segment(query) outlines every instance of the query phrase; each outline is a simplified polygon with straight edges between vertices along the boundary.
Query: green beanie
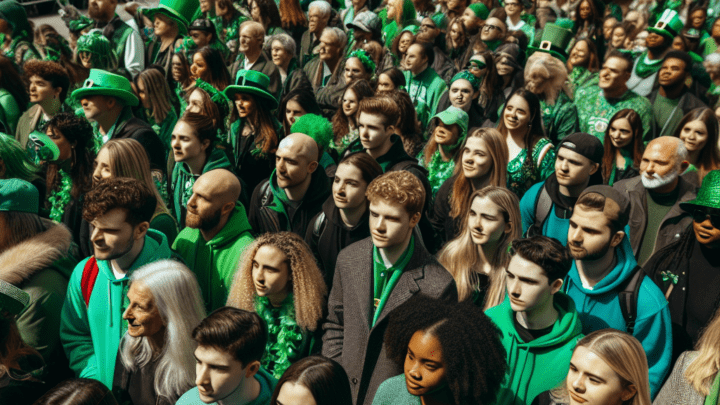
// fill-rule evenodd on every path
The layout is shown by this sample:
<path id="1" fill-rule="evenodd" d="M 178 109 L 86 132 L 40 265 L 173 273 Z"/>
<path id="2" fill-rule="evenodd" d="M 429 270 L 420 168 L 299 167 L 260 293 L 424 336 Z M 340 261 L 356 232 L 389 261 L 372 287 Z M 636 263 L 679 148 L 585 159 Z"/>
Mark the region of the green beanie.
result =
<path id="1" fill-rule="evenodd" d="M 489 12 L 488 8 L 482 3 L 473 3 L 468 6 L 474 13 L 476 16 L 482 20 L 486 20 L 488 18 Z"/>

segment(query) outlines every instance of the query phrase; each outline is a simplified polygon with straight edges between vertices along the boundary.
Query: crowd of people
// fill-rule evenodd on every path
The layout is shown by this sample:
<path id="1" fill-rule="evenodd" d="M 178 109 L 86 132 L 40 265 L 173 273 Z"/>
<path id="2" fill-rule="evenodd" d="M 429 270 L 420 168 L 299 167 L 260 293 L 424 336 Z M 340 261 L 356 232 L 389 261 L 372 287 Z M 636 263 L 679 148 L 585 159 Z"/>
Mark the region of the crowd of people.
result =
<path id="1" fill-rule="evenodd" d="M 108 0 L 89 0 L 87 16 L 67 1 L 58 10 L 71 35 L 66 39 L 50 25 L 35 26 L 17 0 L 0 0 L 0 404 L 146 405 L 412 405 L 587 405 L 717 404 L 720 399 L 720 9 L 718 0 L 230 0 L 161 0 L 152 6 Z"/>

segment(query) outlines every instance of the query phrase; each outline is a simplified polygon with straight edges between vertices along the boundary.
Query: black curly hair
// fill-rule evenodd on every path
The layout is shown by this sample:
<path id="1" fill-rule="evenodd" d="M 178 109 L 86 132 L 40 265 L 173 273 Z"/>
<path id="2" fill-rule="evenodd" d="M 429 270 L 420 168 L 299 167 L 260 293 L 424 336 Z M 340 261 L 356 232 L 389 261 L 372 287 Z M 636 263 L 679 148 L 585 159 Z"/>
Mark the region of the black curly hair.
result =
<path id="1" fill-rule="evenodd" d="M 71 191 L 72 198 L 77 199 L 92 188 L 92 176 L 94 169 L 94 162 L 96 155 L 93 140 L 93 128 L 87 119 L 70 112 L 61 112 L 52 117 L 48 124 L 51 131 L 57 135 L 61 135 L 66 138 L 69 143 L 74 144 L 73 151 L 73 163 L 70 173 L 73 185 Z M 48 166 L 46 174 L 46 186 L 49 191 L 60 186 L 60 178 L 58 174 L 59 167 L 58 163 L 53 163 Z"/>
<path id="2" fill-rule="evenodd" d="M 459 304 L 455 304 L 421 295 L 417 295 L 397 308 L 390 314 L 388 327 L 384 337 L 388 358 L 403 367 L 409 343 L 415 332 L 423 331 L 437 338 L 442 346 L 447 384 L 456 405 L 477 405 L 494 403 L 496 397 L 507 370 L 506 354 L 500 339 L 500 332 L 494 324 L 484 313 L 481 308 L 468 301 Z"/>

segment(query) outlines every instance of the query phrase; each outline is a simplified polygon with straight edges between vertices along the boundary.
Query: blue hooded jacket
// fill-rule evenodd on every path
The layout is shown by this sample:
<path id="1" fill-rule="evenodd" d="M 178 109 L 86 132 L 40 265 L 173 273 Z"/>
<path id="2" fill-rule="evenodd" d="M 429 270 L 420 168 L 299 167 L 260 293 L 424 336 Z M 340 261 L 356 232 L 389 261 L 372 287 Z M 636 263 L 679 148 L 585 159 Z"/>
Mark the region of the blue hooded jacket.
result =
<path id="1" fill-rule="evenodd" d="M 566 279 L 565 291 L 574 301 L 582 323 L 584 335 L 597 330 L 608 328 L 627 331 L 618 296 L 621 284 L 630 276 L 637 265 L 629 239 L 626 235 L 615 250 L 617 261 L 614 269 L 592 288 L 585 288 L 582 284 L 575 261 Z M 648 276 L 644 276 L 638 296 L 637 316 L 633 335 L 642 345 L 646 353 L 649 369 L 649 379 L 652 397 L 658 394 L 665 377 L 671 366 L 672 348 L 672 327 L 670 313 L 667 301 L 661 291 Z"/>

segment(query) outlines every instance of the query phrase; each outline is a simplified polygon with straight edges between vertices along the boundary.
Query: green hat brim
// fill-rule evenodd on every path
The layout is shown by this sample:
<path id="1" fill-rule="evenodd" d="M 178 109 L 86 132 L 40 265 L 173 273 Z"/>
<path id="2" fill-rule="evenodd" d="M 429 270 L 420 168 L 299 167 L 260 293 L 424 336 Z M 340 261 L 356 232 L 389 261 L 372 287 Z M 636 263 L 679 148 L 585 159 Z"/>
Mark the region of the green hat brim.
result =
<path id="1" fill-rule="evenodd" d="M 649 27 L 648 26 L 647 31 L 654 33 L 655 33 L 664 37 L 671 40 L 674 38 L 671 33 L 665 30 L 656 28 L 654 27 Z"/>
<path id="2" fill-rule="evenodd" d="M 712 205 L 709 203 L 704 201 L 700 201 L 699 202 L 697 198 L 692 200 L 679 204 L 680 208 L 687 212 L 692 213 L 693 210 L 700 207 L 705 208 L 709 208 L 713 209 L 720 210 L 720 208 L 716 205 Z"/>
<path id="3" fill-rule="evenodd" d="M 126 105 L 133 107 L 137 106 L 139 103 L 139 99 L 132 93 L 125 90 L 119 89 L 96 87 L 92 87 L 88 88 L 81 88 L 74 91 L 71 95 L 74 99 L 79 101 L 82 97 L 98 95 L 110 96 L 118 98 L 124 101 Z"/>
<path id="4" fill-rule="evenodd" d="M 269 93 L 268 92 L 255 87 L 238 85 L 229 85 L 222 93 L 232 102 L 234 102 L 234 96 L 241 93 L 244 94 L 250 94 L 265 99 L 270 105 L 270 110 L 277 109 L 278 103 L 274 96 Z"/>
<path id="5" fill-rule="evenodd" d="M 35 139 L 45 147 L 48 151 L 52 153 L 52 158 L 46 160 L 53 161 L 57 161 L 60 155 L 60 151 L 57 145 L 44 133 L 40 131 L 34 131 L 29 134 L 29 140 L 33 140 L 35 143 Z"/>
<path id="6" fill-rule="evenodd" d="M 567 56 L 561 54 L 555 51 L 551 50 L 542 49 L 534 46 L 528 46 L 528 51 L 535 52 L 544 52 L 549 54 L 558 59 L 564 63 L 568 62 L 567 61 Z"/>
<path id="7" fill-rule="evenodd" d="M 149 9 L 143 12 L 146 17 L 152 21 L 153 21 L 157 13 L 161 13 L 165 15 L 169 18 L 176 22 L 179 31 L 179 35 L 185 36 L 187 33 L 189 22 L 186 21 L 184 17 L 180 15 L 177 11 L 173 10 L 162 4 L 158 7 Z"/>

